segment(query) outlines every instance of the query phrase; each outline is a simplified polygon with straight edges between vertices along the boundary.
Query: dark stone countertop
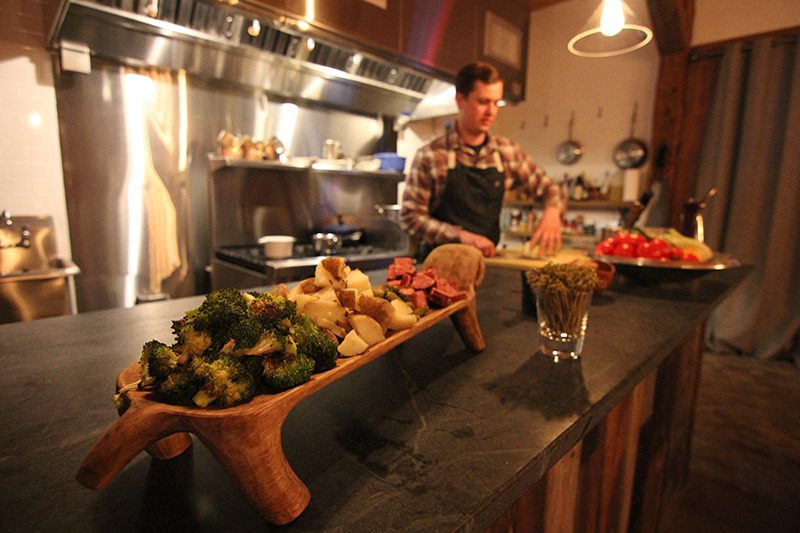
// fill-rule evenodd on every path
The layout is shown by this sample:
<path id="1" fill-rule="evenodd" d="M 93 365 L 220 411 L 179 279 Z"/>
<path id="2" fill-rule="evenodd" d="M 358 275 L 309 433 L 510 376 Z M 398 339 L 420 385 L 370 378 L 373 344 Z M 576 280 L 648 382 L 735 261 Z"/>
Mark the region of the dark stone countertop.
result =
<path id="1" fill-rule="evenodd" d="M 611 290 L 593 299 L 582 359 L 555 364 L 536 351 L 536 322 L 521 312 L 521 283 L 518 271 L 491 268 L 478 292 L 479 319 L 488 348 L 478 355 L 467 351 L 449 320 L 440 323 L 363 368 L 325 388 L 296 407 L 285 422 L 283 437 L 287 459 L 313 495 L 307 510 L 288 527 L 267 526 L 198 439 L 186 454 L 169 461 L 154 460 L 142 452 L 103 492 L 86 489 L 74 480 L 77 468 L 95 441 L 117 416 L 112 401 L 117 372 L 137 360 L 142 344 L 152 338 L 171 341 L 170 322 L 203 300 L 198 297 L 0 326 L 0 478 L 0 523 L 5 531 L 54 530 L 171 530 L 422 531 L 482 530 L 539 478 L 672 350 L 747 273 L 746 268 L 715 272 L 683 285 L 646 287 L 616 281 Z"/>

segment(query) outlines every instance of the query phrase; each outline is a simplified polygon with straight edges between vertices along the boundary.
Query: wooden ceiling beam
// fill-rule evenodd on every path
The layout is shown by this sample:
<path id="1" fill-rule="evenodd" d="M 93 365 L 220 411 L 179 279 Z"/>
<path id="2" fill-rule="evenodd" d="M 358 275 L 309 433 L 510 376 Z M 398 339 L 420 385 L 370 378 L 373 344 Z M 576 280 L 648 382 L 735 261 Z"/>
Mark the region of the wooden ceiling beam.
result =
<path id="1" fill-rule="evenodd" d="M 663 56 L 669 54 L 688 50 L 691 46 L 692 30 L 694 15 L 694 0 L 646 0 L 660 54 Z"/>
<path id="2" fill-rule="evenodd" d="M 653 179 L 662 179 L 670 192 L 670 225 L 677 224 L 683 202 L 688 191 L 692 190 L 694 177 L 682 175 L 677 169 L 681 168 L 682 154 L 688 148 L 682 144 L 687 112 L 687 80 L 694 14 L 694 0 L 646 0 L 660 54 L 660 65 L 653 114 L 653 126 L 651 140 L 655 155 Z"/>
<path id="3" fill-rule="evenodd" d="M 535 10 L 544 8 L 564 1 L 566 0 L 528 0 L 531 7 L 531 10 Z"/>

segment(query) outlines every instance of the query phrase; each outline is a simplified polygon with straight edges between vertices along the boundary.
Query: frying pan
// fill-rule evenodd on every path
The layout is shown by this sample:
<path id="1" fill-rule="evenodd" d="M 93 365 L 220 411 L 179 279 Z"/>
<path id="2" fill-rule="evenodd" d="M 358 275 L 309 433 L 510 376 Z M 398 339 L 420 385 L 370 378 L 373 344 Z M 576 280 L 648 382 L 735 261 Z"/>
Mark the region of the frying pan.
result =
<path id="1" fill-rule="evenodd" d="M 568 140 L 558 145 L 556 153 L 558 161 L 562 164 L 567 165 L 571 165 L 577 162 L 580 158 L 585 150 L 582 144 L 573 139 L 573 130 L 575 114 L 573 110 L 571 114 L 568 129 Z"/>
<path id="2" fill-rule="evenodd" d="M 618 144 L 613 153 L 613 158 L 617 166 L 622 169 L 634 169 L 642 167 L 646 162 L 648 154 L 648 149 L 646 143 L 634 136 L 638 107 L 638 102 L 634 104 L 631 122 L 630 136 Z"/>

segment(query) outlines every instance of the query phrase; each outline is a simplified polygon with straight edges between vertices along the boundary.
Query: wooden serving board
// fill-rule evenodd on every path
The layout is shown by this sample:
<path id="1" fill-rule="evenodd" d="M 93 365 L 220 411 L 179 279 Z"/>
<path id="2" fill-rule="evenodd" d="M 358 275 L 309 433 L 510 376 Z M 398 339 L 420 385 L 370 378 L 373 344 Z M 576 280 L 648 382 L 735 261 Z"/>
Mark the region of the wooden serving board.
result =
<path id="1" fill-rule="evenodd" d="M 522 250 L 510 249 L 499 250 L 497 256 L 490 258 L 485 258 L 486 266 L 495 267 L 507 268 L 519 270 L 528 270 L 541 267 L 550 262 L 561 263 L 570 263 L 576 261 L 585 261 L 589 260 L 587 253 L 583 250 L 571 249 L 563 249 L 553 256 L 532 258 L 524 255 Z"/>
<path id="2" fill-rule="evenodd" d="M 192 444 L 188 433 L 195 434 L 208 448 L 238 485 L 246 497 L 267 521 L 280 525 L 289 523 L 302 513 L 310 499 L 310 492 L 289 465 L 282 448 L 281 435 L 283 422 L 293 407 L 322 388 L 378 358 L 405 341 L 449 317 L 468 349 L 482 351 L 486 347 L 477 320 L 474 286 L 470 286 L 467 298 L 445 308 L 431 311 L 419 320 L 414 327 L 395 332 L 360 355 L 339 359 L 335 368 L 315 375 L 303 385 L 275 394 L 260 394 L 247 403 L 229 408 L 207 409 L 171 405 L 158 401 L 155 393 L 147 390 L 135 390 L 125 393 L 129 404 L 118 420 L 100 437 L 79 468 L 76 479 L 89 488 L 101 489 L 107 486 L 119 472 L 143 450 L 160 459 L 172 458 L 182 453 Z M 117 379 L 117 390 L 139 380 L 139 364 L 134 363 L 120 373 Z M 476 274 L 472 282 L 480 282 Z M 479 270 L 482 278 L 482 262 Z"/>

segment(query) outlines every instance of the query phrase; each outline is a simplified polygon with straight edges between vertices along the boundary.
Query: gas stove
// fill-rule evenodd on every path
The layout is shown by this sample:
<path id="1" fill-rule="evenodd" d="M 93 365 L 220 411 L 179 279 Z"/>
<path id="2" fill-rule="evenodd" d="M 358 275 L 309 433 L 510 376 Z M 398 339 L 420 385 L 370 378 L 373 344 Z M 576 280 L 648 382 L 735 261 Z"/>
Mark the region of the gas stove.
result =
<path id="1" fill-rule="evenodd" d="M 314 276 L 314 272 L 320 261 L 326 257 L 317 253 L 311 244 L 300 243 L 293 246 L 293 256 L 283 259 L 271 259 L 264 255 L 263 247 L 257 245 L 225 246 L 216 249 L 215 256 L 212 260 L 211 277 L 212 290 L 228 287 L 249 288 L 299 280 Z M 398 256 L 407 255 L 407 250 L 383 248 L 371 245 L 352 245 L 342 247 L 336 257 L 342 257 L 351 268 L 358 268 L 364 271 L 385 268 Z"/>

